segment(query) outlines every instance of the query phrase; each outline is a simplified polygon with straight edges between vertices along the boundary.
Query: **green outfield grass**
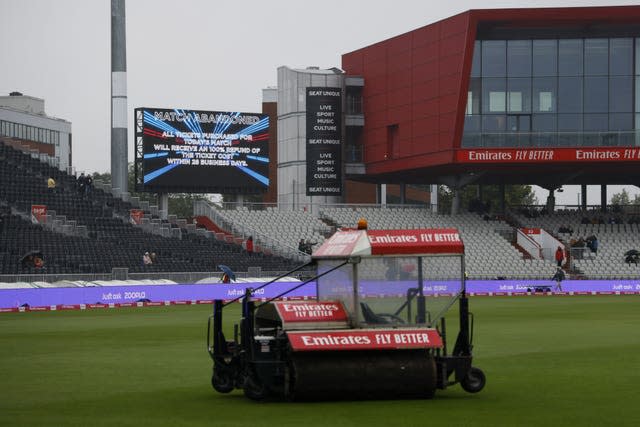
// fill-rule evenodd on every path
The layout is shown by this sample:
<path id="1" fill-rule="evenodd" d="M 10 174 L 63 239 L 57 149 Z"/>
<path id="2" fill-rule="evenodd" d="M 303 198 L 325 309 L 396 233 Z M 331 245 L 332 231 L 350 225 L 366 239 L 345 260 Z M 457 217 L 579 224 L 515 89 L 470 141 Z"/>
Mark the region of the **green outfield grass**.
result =
<path id="1" fill-rule="evenodd" d="M 640 426 L 640 296 L 472 297 L 471 308 L 475 315 L 475 365 L 486 371 L 487 387 L 477 395 L 466 394 L 458 385 L 437 393 L 433 400 L 420 400 L 302 403 L 255 403 L 238 392 L 220 396 L 210 388 L 211 362 L 205 348 L 206 323 L 210 306 L 183 306 L 128 309 L 0 314 L 0 426 L 294 426 L 298 427 L 329 426 Z M 448 330 L 457 330 L 453 315 Z M 238 313 L 235 306 L 228 315 Z"/>

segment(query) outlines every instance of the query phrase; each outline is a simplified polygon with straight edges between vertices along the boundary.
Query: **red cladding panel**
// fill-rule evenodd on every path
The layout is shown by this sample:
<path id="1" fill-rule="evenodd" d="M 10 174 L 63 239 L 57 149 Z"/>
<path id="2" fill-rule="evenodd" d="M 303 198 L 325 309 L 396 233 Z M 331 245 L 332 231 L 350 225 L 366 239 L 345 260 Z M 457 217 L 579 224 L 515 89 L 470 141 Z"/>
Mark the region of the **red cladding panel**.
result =
<path id="1" fill-rule="evenodd" d="M 407 69 L 393 74 L 389 74 L 388 87 L 389 93 L 400 88 L 410 87 L 412 82 L 411 77 L 411 69 Z"/>
<path id="2" fill-rule="evenodd" d="M 400 88 L 394 91 L 389 93 L 388 104 L 389 108 L 395 108 L 401 106 L 411 106 L 411 101 L 412 93 L 411 88 L 407 86 L 407 87 Z"/>
<path id="3" fill-rule="evenodd" d="M 402 35 L 395 37 L 389 40 L 388 47 L 388 51 L 387 51 L 390 56 L 396 55 L 401 52 L 410 51 L 412 46 L 412 33 L 407 33 Z"/>
<path id="4" fill-rule="evenodd" d="M 412 51 L 408 50 L 390 56 L 388 66 L 388 73 L 392 74 L 412 69 Z"/>
<path id="5" fill-rule="evenodd" d="M 347 56 L 343 56 L 342 63 L 344 67 L 350 70 L 350 74 L 355 75 L 360 75 L 364 72 L 363 63 L 363 58 L 364 56 L 362 51 L 358 51 L 351 55 Z"/>

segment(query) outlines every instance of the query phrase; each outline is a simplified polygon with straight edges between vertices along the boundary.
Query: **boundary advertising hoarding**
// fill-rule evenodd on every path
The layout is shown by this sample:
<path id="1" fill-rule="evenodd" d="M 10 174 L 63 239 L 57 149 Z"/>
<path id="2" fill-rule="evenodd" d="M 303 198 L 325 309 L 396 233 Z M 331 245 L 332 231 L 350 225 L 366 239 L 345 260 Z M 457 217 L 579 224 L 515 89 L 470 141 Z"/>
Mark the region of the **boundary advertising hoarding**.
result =
<path id="1" fill-rule="evenodd" d="M 256 194 L 264 193 L 269 187 L 268 171 L 269 161 L 268 145 L 269 141 L 269 115 L 254 113 L 151 108 L 137 108 L 135 112 L 136 132 L 136 191 Z"/>
<path id="2" fill-rule="evenodd" d="M 341 118 L 342 110 L 342 93 L 340 88 L 322 87 L 308 87 L 306 93 L 306 196 L 340 196 L 342 192 L 342 122 Z"/>

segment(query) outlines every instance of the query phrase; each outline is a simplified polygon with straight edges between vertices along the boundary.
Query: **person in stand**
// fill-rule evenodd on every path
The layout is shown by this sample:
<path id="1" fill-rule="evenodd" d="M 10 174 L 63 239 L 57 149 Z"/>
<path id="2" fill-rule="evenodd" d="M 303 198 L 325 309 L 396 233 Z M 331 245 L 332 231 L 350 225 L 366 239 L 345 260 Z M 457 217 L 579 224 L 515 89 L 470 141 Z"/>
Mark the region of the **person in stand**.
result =
<path id="1" fill-rule="evenodd" d="M 83 172 L 80 176 L 77 180 L 78 192 L 80 195 L 84 195 L 86 190 L 85 191 L 86 182 L 86 178 Z"/>
<path id="2" fill-rule="evenodd" d="M 556 290 L 562 291 L 562 288 L 561 283 L 565 278 L 566 277 L 564 272 L 559 266 L 558 268 L 552 279 L 556 282 L 555 289 Z"/>
<path id="3" fill-rule="evenodd" d="M 558 246 L 558 247 L 555 253 L 555 258 L 558 267 L 561 267 L 565 257 L 564 255 L 564 251 L 562 247 L 563 246 Z"/>
<path id="4" fill-rule="evenodd" d="M 88 197 L 90 195 L 92 191 L 92 187 L 93 181 L 92 177 L 89 173 L 85 178 L 85 193 Z"/>
<path id="5" fill-rule="evenodd" d="M 53 177 L 49 177 L 47 181 L 47 186 L 49 194 L 50 193 L 55 193 L 56 189 L 56 182 Z"/>
<path id="6" fill-rule="evenodd" d="M 253 237 L 251 236 L 249 236 L 246 242 L 246 251 L 248 252 L 249 256 L 252 256 L 254 248 L 253 241 Z"/>
<path id="7" fill-rule="evenodd" d="M 33 266 L 37 269 L 42 269 L 44 266 L 44 262 L 42 258 L 38 256 L 35 256 L 33 260 Z"/>
<path id="8" fill-rule="evenodd" d="M 151 264 L 155 264 L 157 261 L 157 256 L 155 252 L 151 252 L 150 255 Z"/>
<path id="9" fill-rule="evenodd" d="M 143 256 L 143 265 L 147 266 L 152 264 L 152 261 L 149 252 L 145 252 Z"/>

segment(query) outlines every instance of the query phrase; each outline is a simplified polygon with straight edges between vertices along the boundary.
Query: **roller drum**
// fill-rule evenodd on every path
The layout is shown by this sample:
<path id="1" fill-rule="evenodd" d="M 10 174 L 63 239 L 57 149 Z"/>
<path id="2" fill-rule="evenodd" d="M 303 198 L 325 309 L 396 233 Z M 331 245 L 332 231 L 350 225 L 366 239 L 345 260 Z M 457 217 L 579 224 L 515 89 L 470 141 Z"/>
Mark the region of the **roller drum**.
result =
<path id="1" fill-rule="evenodd" d="M 387 399 L 406 398 L 432 398 L 436 389 L 436 367 L 434 358 L 428 350 L 393 350 L 313 352 L 294 352 L 291 356 L 288 397 L 293 400 Z"/>

